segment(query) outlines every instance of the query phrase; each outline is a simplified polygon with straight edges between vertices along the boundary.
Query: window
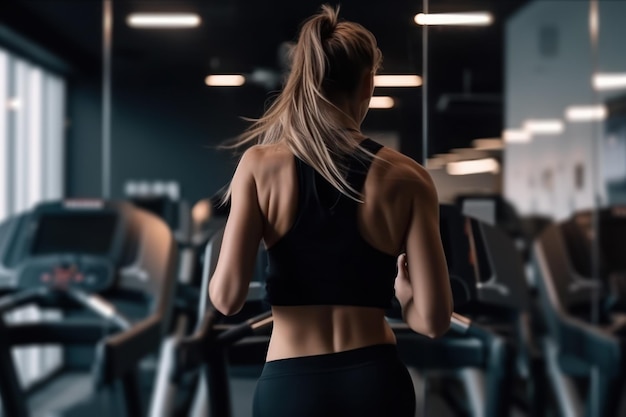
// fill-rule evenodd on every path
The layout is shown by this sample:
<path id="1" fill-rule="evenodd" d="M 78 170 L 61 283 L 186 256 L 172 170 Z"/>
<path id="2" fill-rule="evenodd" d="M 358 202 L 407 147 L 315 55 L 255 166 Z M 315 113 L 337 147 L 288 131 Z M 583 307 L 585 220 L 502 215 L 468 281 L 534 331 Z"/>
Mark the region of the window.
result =
<path id="1" fill-rule="evenodd" d="M 40 201 L 63 198 L 65 83 L 63 79 L 41 68 L 0 49 L 0 222 L 13 215 L 28 210 Z M 60 347 L 28 347 L 13 350 L 22 385 L 28 387 L 51 372 L 61 364 L 62 358 Z M 7 321 L 17 322 L 47 320 L 59 320 L 60 313 L 52 311 L 43 311 L 31 305 L 7 315 Z"/>

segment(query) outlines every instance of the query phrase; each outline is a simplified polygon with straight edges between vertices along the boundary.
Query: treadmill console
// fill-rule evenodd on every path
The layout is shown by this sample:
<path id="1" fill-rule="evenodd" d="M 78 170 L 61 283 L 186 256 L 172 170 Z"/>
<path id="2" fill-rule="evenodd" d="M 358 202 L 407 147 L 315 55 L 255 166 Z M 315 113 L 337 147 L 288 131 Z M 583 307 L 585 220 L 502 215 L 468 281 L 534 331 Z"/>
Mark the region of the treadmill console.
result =
<path id="1" fill-rule="evenodd" d="M 29 288 L 44 287 L 60 290 L 76 288 L 89 292 L 101 292 L 113 286 L 115 277 L 115 261 L 119 252 L 119 242 L 123 229 L 119 215 L 112 211 L 100 210 L 67 210 L 63 211 L 45 210 L 34 214 L 28 228 L 28 239 L 26 245 L 26 255 L 17 267 L 17 286 L 24 289 Z"/>
<path id="2" fill-rule="evenodd" d="M 75 257 L 67 260 L 62 256 L 51 256 L 32 261 L 22 266 L 18 271 L 19 280 L 17 285 L 23 289 L 43 286 L 58 290 L 65 290 L 71 288 L 77 288 L 89 292 L 99 292 L 111 287 L 114 281 L 114 265 L 108 260 L 95 257 Z"/>

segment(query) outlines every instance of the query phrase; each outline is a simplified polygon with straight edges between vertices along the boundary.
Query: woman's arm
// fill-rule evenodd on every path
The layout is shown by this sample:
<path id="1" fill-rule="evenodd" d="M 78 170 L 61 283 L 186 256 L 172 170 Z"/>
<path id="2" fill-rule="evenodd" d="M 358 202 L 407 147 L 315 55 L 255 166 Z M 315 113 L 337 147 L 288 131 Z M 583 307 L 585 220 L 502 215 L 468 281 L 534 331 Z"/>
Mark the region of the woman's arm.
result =
<path id="1" fill-rule="evenodd" d="M 232 180 L 231 210 L 225 228 L 223 240 L 219 255 L 217 266 L 209 284 L 209 293 L 212 304 L 217 310 L 226 315 L 233 315 L 240 311 L 246 301 L 249 285 L 252 278 L 259 244 L 263 234 L 263 216 L 259 207 L 256 184 L 253 170 L 258 162 L 258 153 L 252 147 L 242 156 Z"/>
<path id="2" fill-rule="evenodd" d="M 436 190 L 429 175 L 425 171 L 420 174 L 421 179 L 413 188 L 412 213 L 406 240 L 406 255 L 401 255 L 398 261 L 398 275 L 396 281 L 396 295 L 402 306 L 403 316 L 408 325 L 415 331 L 432 338 L 438 337 L 446 333 L 449 328 L 453 308 L 452 297 L 448 274 L 447 265 L 439 231 L 439 205 Z"/>

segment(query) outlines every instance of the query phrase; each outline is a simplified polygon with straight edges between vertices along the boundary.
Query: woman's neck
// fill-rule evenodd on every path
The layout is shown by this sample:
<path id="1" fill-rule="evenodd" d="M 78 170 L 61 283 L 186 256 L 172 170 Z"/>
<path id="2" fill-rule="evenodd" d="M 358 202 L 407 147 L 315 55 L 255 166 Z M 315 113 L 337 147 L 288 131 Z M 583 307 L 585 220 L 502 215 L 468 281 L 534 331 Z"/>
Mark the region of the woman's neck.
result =
<path id="1" fill-rule="evenodd" d="M 332 102 L 339 110 L 338 118 L 338 122 L 348 130 L 354 131 L 360 133 L 361 118 L 360 110 L 359 106 L 354 103 L 354 100 L 350 100 L 346 98 L 342 100 L 336 100 Z"/>

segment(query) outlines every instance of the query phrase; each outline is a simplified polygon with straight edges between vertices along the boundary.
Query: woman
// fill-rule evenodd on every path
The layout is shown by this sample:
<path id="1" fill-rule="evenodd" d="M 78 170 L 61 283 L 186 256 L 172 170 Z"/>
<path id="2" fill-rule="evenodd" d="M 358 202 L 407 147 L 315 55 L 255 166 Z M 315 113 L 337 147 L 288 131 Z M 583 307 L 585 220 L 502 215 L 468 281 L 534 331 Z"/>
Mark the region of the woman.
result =
<path id="1" fill-rule="evenodd" d="M 364 137 L 360 131 L 374 89 L 373 78 L 382 60 L 373 35 L 359 24 L 338 20 L 338 10 L 326 6 L 302 25 L 297 43 L 292 52 L 291 69 L 283 90 L 263 116 L 242 135 L 238 144 L 255 144 L 243 154 L 232 180 L 229 195 L 231 206 L 218 262 L 209 287 L 212 304 L 226 316 L 239 312 L 245 301 L 260 239 L 264 240 L 270 263 L 266 297 L 272 306 L 274 324 L 265 366 L 255 394 L 254 413 L 255 417 L 310 416 L 413 416 L 415 412 L 414 389 L 406 368 L 398 358 L 394 335 L 383 316 L 395 293 L 402 307 L 404 319 L 414 331 L 435 338 L 448 330 L 453 306 L 446 264 L 439 233 L 437 193 L 427 172 L 412 160 Z"/>

